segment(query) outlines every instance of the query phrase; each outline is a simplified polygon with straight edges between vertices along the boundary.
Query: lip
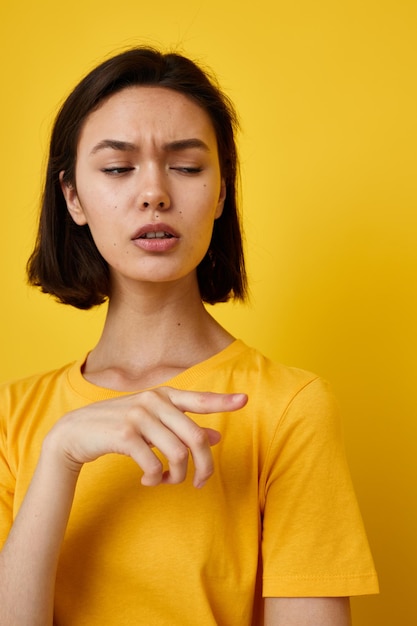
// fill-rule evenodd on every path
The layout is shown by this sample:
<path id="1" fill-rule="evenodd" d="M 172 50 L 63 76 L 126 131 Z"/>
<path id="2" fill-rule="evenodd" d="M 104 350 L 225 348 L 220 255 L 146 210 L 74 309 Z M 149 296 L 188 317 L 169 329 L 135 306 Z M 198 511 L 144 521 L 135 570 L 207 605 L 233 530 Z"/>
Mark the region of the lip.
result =
<path id="1" fill-rule="evenodd" d="M 170 225 L 163 223 L 157 222 L 159 223 L 152 223 L 144 225 L 133 235 L 132 240 L 136 240 L 148 233 L 165 232 L 169 234 L 172 238 L 179 239 L 179 234 Z"/>
<path id="2" fill-rule="evenodd" d="M 143 225 L 132 237 L 132 241 L 136 247 L 147 252 L 156 253 L 166 252 L 177 246 L 180 239 L 179 234 L 169 225 L 160 222 Z M 171 236 L 167 238 L 143 238 L 143 235 L 150 233 L 155 233 L 157 232 L 165 232 Z"/>

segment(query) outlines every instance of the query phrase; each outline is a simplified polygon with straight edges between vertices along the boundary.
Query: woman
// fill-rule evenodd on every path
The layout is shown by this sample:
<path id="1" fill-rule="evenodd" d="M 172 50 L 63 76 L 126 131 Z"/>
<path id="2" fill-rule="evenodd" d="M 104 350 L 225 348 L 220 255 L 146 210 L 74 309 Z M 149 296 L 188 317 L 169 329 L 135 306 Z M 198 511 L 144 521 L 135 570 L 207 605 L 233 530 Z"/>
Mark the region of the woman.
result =
<path id="1" fill-rule="evenodd" d="M 246 281 L 236 201 L 237 162 L 234 135 L 236 120 L 232 105 L 202 70 L 184 56 L 140 48 L 122 53 L 98 66 L 78 85 L 61 108 L 53 130 L 37 245 L 28 264 L 29 281 L 64 303 L 87 309 L 108 299 L 108 313 L 99 343 L 86 357 L 59 370 L 4 386 L 1 393 L 0 526 L 1 623 L 5 625 L 212 625 L 289 624 L 346 626 L 349 622 L 349 595 L 376 592 L 377 582 L 346 465 L 335 403 L 326 383 L 309 373 L 275 364 L 236 339 L 214 321 L 202 304 L 245 298 Z"/>

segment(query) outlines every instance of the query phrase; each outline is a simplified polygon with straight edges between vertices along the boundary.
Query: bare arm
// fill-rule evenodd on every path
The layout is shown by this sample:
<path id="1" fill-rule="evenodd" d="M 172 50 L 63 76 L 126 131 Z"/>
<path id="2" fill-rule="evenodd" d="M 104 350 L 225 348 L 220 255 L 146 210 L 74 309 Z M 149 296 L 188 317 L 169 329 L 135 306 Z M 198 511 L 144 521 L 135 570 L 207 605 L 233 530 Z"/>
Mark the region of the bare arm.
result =
<path id="1" fill-rule="evenodd" d="M 132 457 L 143 470 L 142 483 L 148 486 L 158 485 L 162 482 L 174 484 L 182 482 L 186 476 L 190 451 L 194 462 L 194 486 L 201 487 L 214 471 L 211 446 L 219 442 L 220 434 L 216 431 L 198 426 L 184 411 L 204 414 L 240 409 L 246 402 L 246 397 L 240 394 L 214 394 L 182 391 L 169 388 L 161 388 L 156 391 L 140 393 L 93 404 L 68 414 L 59 420 L 44 441 L 39 461 L 26 496 L 0 556 L 0 622 L 2 626 L 51 626 L 53 622 L 55 580 L 60 551 L 71 509 L 78 477 L 83 464 L 109 453 L 117 453 Z M 167 459 L 169 469 L 165 472 L 152 447 L 158 448 Z"/>
<path id="2" fill-rule="evenodd" d="M 53 619 L 53 602 L 56 572 L 60 548 L 67 524 L 72 503 L 78 474 L 72 471 L 67 472 L 46 453 L 41 457 L 24 501 L 4 547 L 0 554 L 0 623 L 9 626 L 16 624 L 20 626 L 49 626 Z"/>
<path id="3" fill-rule="evenodd" d="M 265 598 L 265 609 L 264 626 L 351 626 L 349 598 Z"/>

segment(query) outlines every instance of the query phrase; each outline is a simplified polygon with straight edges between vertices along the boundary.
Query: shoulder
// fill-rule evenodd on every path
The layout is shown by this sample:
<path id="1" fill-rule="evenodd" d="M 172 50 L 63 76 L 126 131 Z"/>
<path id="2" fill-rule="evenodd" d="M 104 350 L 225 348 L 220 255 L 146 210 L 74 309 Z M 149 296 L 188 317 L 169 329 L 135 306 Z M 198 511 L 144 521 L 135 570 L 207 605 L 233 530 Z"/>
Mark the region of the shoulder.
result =
<path id="1" fill-rule="evenodd" d="M 330 385 L 327 381 L 317 374 L 307 370 L 283 364 L 269 358 L 256 349 L 248 346 L 240 341 L 240 352 L 235 357 L 232 367 L 234 379 L 245 381 L 250 388 L 251 402 L 258 402 L 264 405 L 273 404 L 275 414 L 284 412 L 291 408 L 314 404 L 321 405 L 334 402 L 334 396 Z"/>
<path id="2" fill-rule="evenodd" d="M 320 439 L 330 441 L 341 437 L 341 423 L 339 407 L 330 384 L 317 374 L 300 368 L 285 365 L 268 358 L 258 350 L 239 342 L 235 347 L 232 357 L 214 372 L 211 377 L 216 391 L 238 391 L 248 394 L 248 403 L 239 413 L 239 427 L 246 426 L 251 432 L 252 440 L 258 442 L 259 450 L 262 459 L 271 450 L 276 456 L 282 451 L 282 447 L 295 440 L 299 446 L 303 442 Z M 234 425 L 235 420 L 229 422 Z"/>
<path id="3" fill-rule="evenodd" d="M 19 379 L 0 383 L 0 413 L 2 415 L 11 411 L 18 405 L 24 405 L 28 403 L 33 403 L 35 398 L 39 398 L 46 394 L 51 394 L 55 388 L 58 388 L 68 380 L 68 373 L 74 365 L 74 363 L 69 363 L 59 368 L 45 372 L 35 374 Z"/>
<path id="4" fill-rule="evenodd" d="M 46 371 L 35 373 L 25 377 L 4 381 L 0 383 L 0 391 L 2 392 L 15 389 L 23 390 L 52 382 L 64 374 L 73 366 L 75 362 L 65 364 L 61 367 Z"/>
<path id="5" fill-rule="evenodd" d="M 264 376 L 271 376 L 275 379 L 279 378 L 283 380 L 293 381 L 299 383 L 304 383 L 316 378 L 318 375 L 310 371 L 292 366 L 286 365 L 276 360 L 271 359 L 256 348 L 248 345 L 240 340 L 236 340 L 234 350 L 229 353 L 233 361 L 232 366 L 236 371 L 240 370 L 250 372 L 251 375 L 256 374 Z M 226 366 L 228 361 L 225 361 Z"/>

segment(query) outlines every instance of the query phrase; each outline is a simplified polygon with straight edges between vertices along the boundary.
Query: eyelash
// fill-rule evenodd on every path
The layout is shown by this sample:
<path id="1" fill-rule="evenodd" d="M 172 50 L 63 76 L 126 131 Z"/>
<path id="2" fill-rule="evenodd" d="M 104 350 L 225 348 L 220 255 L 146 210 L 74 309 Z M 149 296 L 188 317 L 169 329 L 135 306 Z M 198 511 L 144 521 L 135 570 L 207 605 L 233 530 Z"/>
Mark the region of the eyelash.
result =
<path id="1" fill-rule="evenodd" d="M 135 168 L 129 167 L 111 167 L 109 168 L 103 168 L 102 171 L 103 173 L 111 175 L 119 175 L 133 170 Z"/>
<path id="2" fill-rule="evenodd" d="M 121 175 L 134 170 L 136 168 L 130 167 L 111 167 L 109 168 L 103 168 L 102 171 L 104 174 L 113 175 L 118 176 L 116 175 Z M 203 168 L 199 167 L 172 167 L 169 169 L 185 174 L 196 174 L 202 172 Z"/>
<path id="3" fill-rule="evenodd" d="M 179 171 L 180 173 L 189 174 L 196 174 L 202 172 L 202 168 L 200 167 L 171 167 L 170 169 L 174 170 L 175 171 Z"/>

